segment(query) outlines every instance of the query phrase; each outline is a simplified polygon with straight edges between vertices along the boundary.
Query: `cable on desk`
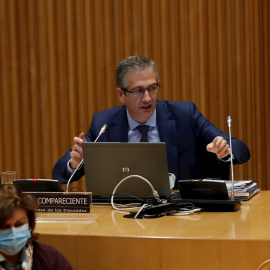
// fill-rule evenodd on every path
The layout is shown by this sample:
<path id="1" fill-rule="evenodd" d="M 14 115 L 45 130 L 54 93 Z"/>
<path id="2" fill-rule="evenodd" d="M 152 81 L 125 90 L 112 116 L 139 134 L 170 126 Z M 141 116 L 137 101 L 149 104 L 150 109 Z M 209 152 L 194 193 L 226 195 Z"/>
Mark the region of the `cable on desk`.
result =
<path id="1" fill-rule="evenodd" d="M 150 187 L 152 191 L 154 197 L 157 201 L 161 203 L 162 202 L 157 191 L 156 191 L 151 183 L 145 178 L 139 175 L 130 175 L 124 178 L 118 183 L 113 191 L 111 198 L 111 203 L 112 207 L 116 210 L 131 210 L 141 208 L 141 206 L 130 207 L 122 208 L 124 207 L 120 208 L 116 207 L 114 203 L 114 197 L 117 193 L 116 192 L 119 186 L 125 181 L 131 178 L 138 178 L 146 182 Z"/>

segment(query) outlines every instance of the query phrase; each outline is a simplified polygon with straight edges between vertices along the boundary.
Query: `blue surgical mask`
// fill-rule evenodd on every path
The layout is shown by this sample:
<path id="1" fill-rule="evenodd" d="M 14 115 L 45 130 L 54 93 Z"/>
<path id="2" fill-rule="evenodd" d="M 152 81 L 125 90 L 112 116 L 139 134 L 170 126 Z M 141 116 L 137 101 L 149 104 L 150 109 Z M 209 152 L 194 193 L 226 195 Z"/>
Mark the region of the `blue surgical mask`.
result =
<path id="1" fill-rule="evenodd" d="M 19 227 L 13 227 L 6 229 L 0 229 L 0 250 L 10 255 L 14 255 L 18 253 L 26 244 L 28 240 L 31 236 L 31 234 L 29 230 L 29 224 L 25 224 Z"/>

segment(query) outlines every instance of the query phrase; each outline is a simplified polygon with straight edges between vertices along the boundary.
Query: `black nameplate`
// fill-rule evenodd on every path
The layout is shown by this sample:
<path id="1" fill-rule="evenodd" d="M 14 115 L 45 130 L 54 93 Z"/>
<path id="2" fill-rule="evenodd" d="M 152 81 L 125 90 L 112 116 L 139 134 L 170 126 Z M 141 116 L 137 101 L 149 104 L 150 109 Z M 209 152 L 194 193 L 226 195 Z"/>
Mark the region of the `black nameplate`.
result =
<path id="1" fill-rule="evenodd" d="M 25 193 L 33 195 L 38 198 L 39 206 L 36 212 L 50 212 L 73 213 L 90 213 L 91 193 L 59 192 L 27 192 Z"/>

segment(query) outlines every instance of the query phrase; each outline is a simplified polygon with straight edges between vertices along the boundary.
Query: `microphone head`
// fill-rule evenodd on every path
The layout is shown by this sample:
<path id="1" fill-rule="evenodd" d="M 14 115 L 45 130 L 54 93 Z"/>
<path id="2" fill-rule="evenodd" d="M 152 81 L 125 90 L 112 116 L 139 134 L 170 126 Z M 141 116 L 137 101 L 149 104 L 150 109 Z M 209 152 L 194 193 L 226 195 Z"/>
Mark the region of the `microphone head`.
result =
<path id="1" fill-rule="evenodd" d="M 229 116 L 227 116 L 227 122 L 229 127 L 231 127 L 231 117 Z"/>
<path id="2" fill-rule="evenodd" d="M 108 126 L 107 124 L 104 124 L 101 129 L 101 133 L 105 133 L 106 130 Z"/>

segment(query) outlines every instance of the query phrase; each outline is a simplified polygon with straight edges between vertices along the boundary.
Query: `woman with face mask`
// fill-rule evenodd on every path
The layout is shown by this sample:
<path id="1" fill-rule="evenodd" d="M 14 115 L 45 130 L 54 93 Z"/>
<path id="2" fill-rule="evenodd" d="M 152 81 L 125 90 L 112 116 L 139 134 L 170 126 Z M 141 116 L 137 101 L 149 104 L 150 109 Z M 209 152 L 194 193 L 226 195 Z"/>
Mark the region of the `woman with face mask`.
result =
<path id="1" fill-rule="evenodd" d="M 33 196 L 22 193 L 19 188 L 14 185 L 7 184 L 3 185 L 0 185 L 0 270 L 3 269 L 11 270 L 15 269 L 25 270 L 36 269 L 40 270 L 45 269 L 63 269 L 68 270 L 72 269 L 71 265 L 61 253 L 55 248 L 51 246 L 36 242 L 38 236 L 33 232 L 35 225 L 35 212 L 38 206 L 37 199 Z"/>

